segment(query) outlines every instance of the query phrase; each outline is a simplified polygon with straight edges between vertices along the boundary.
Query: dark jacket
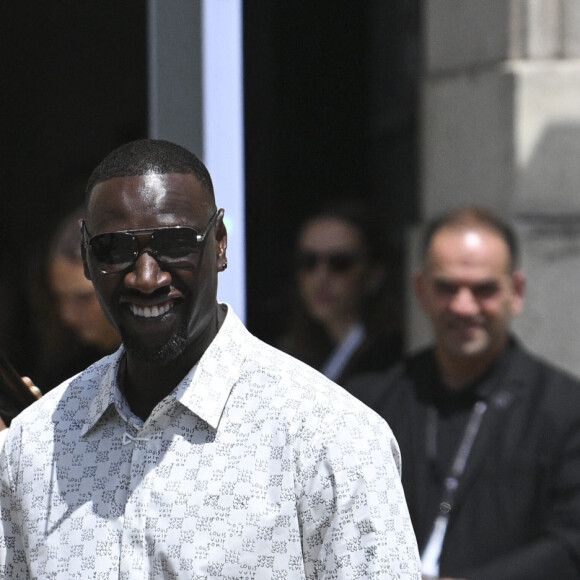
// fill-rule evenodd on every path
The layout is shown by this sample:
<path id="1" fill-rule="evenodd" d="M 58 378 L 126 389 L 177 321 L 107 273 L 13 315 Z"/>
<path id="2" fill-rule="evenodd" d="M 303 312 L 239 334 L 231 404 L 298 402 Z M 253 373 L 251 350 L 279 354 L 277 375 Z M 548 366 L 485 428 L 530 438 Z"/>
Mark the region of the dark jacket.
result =
<path id="1" fill-rule="evenodd" d="M 488 407 L 461 480 L 451 514 L 440 559 L 440 575 L 471 580 L 571 580 L 580 578 L 580 382 L 532 356 L 513 342 L 503 372 L 491 376 Z M 399 443 L 402 455 L 402 479 L 420 550 L 424 548 L 433 524 L 433 506 L 425 506 L 425 484 L 427 480 L 426 437 L 427 408 L 432 405 L 429 390 L 435 367 L 432 350 L 426 350 L 412 357 L 385 374 L 361 378 L 365 388 L 384 392 L 377 408 L 390 425 Z"/>

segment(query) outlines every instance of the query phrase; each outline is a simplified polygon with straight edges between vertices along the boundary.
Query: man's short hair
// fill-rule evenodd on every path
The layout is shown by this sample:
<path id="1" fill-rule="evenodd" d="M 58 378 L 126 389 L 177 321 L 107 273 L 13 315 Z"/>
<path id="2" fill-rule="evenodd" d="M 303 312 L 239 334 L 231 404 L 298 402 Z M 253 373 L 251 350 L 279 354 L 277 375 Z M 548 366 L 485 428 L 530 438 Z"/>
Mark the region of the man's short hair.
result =
<path id="1" fill-rule="evenodd" d="M 517 237 L 513 228 L 510 224 L 490 209 L 478 206 L 470 206 L 452 210 L 437 217 L 428 223 L 424 232 L 421 247 L 421 259 L 425 261 L 432 240 L 437 233 L 444 229 L 465 229 L 474 228 L 485 229 L 498 235 L 507 245 L 510 258 L 510 267 L 513 272 L 519 265 L 519 247 Z"/>
<path id="2" fill-rule="evenodd" d="M 116 177 L 140 176 L 150 173 L 166 174 L 170 173 L 193 174 L 197 179 L 212 202 L 215 201 L 214 190 L 210 174 L 204 164 L 192 153 L 183 147 L 171 142 L 163 140 L 144 139 L 130 142 L 119 147 L 108 154 L 94 170 L 88 180 L 85 192 L 85 205 L 87 209 L 91 193 L 97 184 Z"/>

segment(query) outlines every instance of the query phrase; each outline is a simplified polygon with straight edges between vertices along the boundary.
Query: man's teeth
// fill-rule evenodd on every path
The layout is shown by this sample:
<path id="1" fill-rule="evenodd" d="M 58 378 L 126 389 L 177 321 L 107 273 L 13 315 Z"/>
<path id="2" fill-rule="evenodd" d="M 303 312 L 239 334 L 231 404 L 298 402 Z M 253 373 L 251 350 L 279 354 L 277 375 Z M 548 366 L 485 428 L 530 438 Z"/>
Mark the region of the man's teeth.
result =
<path id="1" fill-rule="evenodd" d="M 140 317 L 150 318 L 159 316 L 163 315 L 168 312 L 171 308 L 171 303 L 167 303 L 159 305 L 150 307 L 147 306 L 143 307 L 132 304 L 130 304 L 130 309 L 133 315 Z"/>

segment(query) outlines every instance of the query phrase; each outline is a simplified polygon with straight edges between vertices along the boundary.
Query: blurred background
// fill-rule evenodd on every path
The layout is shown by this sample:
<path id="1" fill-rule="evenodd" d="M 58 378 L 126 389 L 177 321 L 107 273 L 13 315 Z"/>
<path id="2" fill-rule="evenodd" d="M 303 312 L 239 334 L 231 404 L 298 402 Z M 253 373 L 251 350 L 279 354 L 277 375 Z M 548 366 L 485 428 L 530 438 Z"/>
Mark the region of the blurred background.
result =
<path id="1" fill-rule="evenodd" d="M 233 237 L 242 254 L 220 279 L 221 287 L 240 285 L 234 301 L 251 331 L 272 343 L 286 328 L 294 278 L 294 243 L 299 223 L 325 201 L 348 196 L 365 200 L 381 230 L 388 271 L 385 299 L 391 304 L 392 321 L 412 349 L 430 338 L 407 288 L 417 235 L 424 221 L 450 207 L 467 203 L 485 204 L 513 218 L 522 239 L 525 269 L 529 278 L 527 305 L 515 328 L 531 348 L 580 375 L 576 344 L 580 323 L 576 288 L 580 287 L 580 162 L 580 5 L 574 0 L 385 0 L 294 2 L 223 0 L 126 0 L 97 2 L 5 3 L 0 9 L 5 31 L 0 40 L 3 78 L 1 175 L 3 180 L 0 243 L 1 282 L 0 343 L 20 372 L 33 376 L 48 347 L 67 333 L 55 312 L 44 272 L 48 243 L 59 220 L 80 203 L 88 174 L 109 151 L 128 140 L 150 136 L 176 140 L 201 156 L 215 178 L 218 203 L 230 193 L 226 144 L 241 138 L 241 209 L 234 211 Z M 232 110 L 210 94 L 214 81 L 236 77 L 208 65 L 208 54 L 231 60 L 226 48 L 231 35 L 221 29 L 226 19 L 240 37 L 234 58 L 240 67 L 239 124 L 209 122 L 208 110 L 219 120 Z M 226 168 L 217 167 L 222 150 Z"/>

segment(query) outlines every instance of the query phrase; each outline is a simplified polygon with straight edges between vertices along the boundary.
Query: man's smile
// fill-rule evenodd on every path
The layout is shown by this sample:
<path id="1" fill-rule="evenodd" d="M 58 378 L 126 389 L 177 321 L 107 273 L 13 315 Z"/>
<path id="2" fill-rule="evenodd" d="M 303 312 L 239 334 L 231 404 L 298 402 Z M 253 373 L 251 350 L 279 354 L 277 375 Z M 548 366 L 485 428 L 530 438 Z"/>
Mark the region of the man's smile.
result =
<path id="1" fill-rule="evenodd" d="M 468 332 L 482 328 L 483 325 L 481 323 L 460 321 L 455 321 L 449 324 L 449 328 L 453 331 L 460 332 Z"/>
<path id="2" fill-rule="evenodd" d="M 142 306 L 135 304 L 129 302 L 128 307 L 132 314 L 137 317 L 152 318 L 162 316 L 171 310 L 175 303 L 173 300 L 161 304 L 150 306 Z"/>

